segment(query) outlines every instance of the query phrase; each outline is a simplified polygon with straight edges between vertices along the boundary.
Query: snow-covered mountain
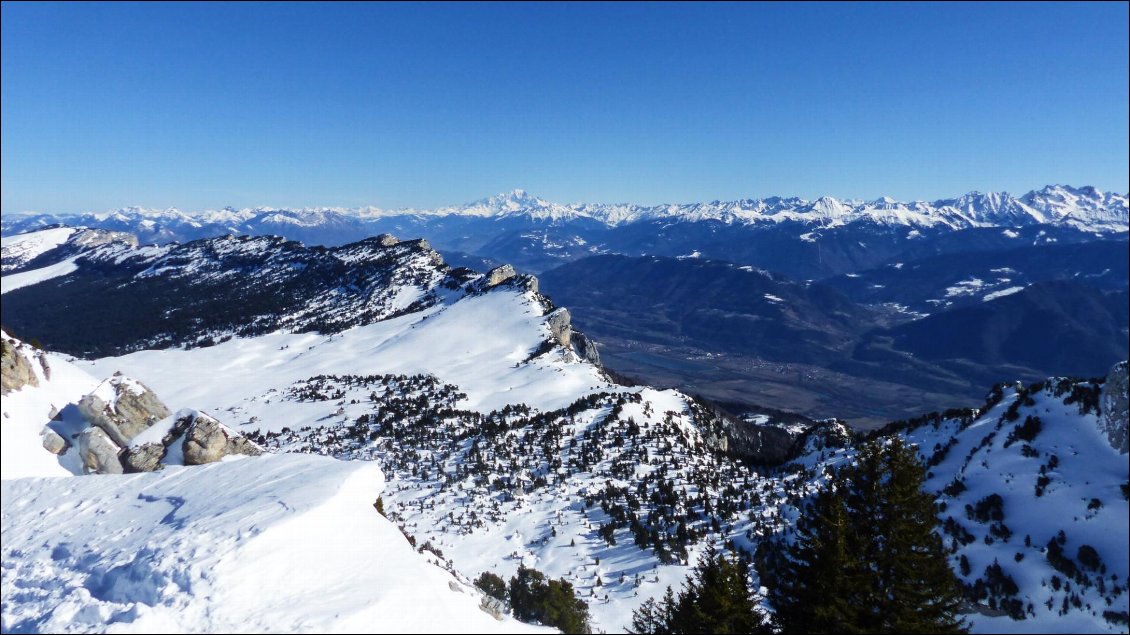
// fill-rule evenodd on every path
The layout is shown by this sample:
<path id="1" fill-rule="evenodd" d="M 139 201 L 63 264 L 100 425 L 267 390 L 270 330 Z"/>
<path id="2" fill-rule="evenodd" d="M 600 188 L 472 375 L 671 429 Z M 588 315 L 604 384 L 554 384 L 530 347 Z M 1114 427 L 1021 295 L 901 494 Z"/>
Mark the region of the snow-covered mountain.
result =
<path id="1" fill-rule="evenodd" d="M 874 200 L 842 200 L 826 196 L 815 200 L 779 197 L 646 206 L 634 204 L 553 203 L 518 189 L 462 205 L 441 207 L 432 210 L 363 208 L 258 208 L 210 210 L 188 213 L 173 208 L 162 210 L 132 207 L 107 212 L 68 215 L 33 214 L 5 219 L 5 231 L 24 229 L 52 221 L 91 226 L 106 223 L 135 223 L 143 227 L 225 225 L 233 229 L 245 224 L 291 224 L 307 227 L 331 224 L 346 218 L 368 219 L 400 217 L 475 217 L 496 219 L 518 217 L 561 224 L 585 218 L 611 227 L 651 220 L 686 222 L 712 220 L 740 224 L 775 224 L 789 221 L 829 228 L 861 221 L 915 227 L 945 226 L 955 230 L 973 227 L 1018 227 L 1039 224 L 1067 225 L 1099 232 L 1127 232 L 1127 195 L 1103 192 L 1091 186 L 1078 188 L 1062 185 L 1051 185 L 1016 198 L 1007 192 L 972 192 L 953 199 L 902 202 L 886 197 Z"/>
<path id="2" fill-rule="evenodd" d="M 135 233 L 145 243 L 181 242 L 223 235 L 279 235 L 310 244 L 337 246 L 381 233 L 425 237 L 441 251 L 466 253 L 536 272 L 589 255 L 606 253 L 672 256 L 700 253 L 706 257 L 757 266 L 800 278 L 821 277 L 870 268 L 906 251 L 921 255 L 1058 241 L 1076 242 L 1130 231 L 1126 195 L 1102 192 L 1094 188 L 1056 185 L 1015 197 L 1007 193 L 970 193 L 950 200 L 901 202 L 886 198 L 869 201 L 770 197 L 762 199 L 660 205 L 553 203 L 518 189 L 467 204 L 434 209 L 324 208 L 291 209 L 266 207 L 192 212 L 130 208 L 98 213 L 9 215 L 0 220 L 0 228 L 6 236 L 60 223 Z M 962 239 L 945 241 L 956 233 Z"/>
<path id="3" fill-rule="evenodd" d="M 109 241 L 74 253 L 49 250 L 2 279 L 5 285 L 6 325 L 18 332 L 31 331 L 49 348 L 74 354 L 93 355 L 175 345 L 206 346 L 236 335 L 249 336 L 278 331 L 334 333 L 360 325 L 371 324 L 410 314 L 418 318 L 452 305 L 468 306 L 481 294 L 511 295 L 525 293 L 552 330 L 552 344 L 591 358 L 596 351 L 582 334 L 571 331 L 568 310 L 556 310 L 548 299 L 537 293 L 537 280 L 504 265 L 484 274 L 445 265 L 440 255 L 423 240 L 400 241 L 386 234 L 336 248 L 310 247 L 277 237 L 224 237 L 187 243 L 139 247 L 128 241 Z M 51 230 L 18 236 L 11 246 L 16 248 Z M 75 330 L 73 311 L 86 316 L 85 329 Z"/>
<path id="4" fill-rule="evenodd" d="M 388 477 L 383 496 L 388 515 L 416 542 L 466 579 L 488 570 L 508 577 L 521 563 L 570 580 L 588 602 L 598 627 L 614 632 L 624 627 L 638 603 L 679 582 L 704 545 L 731 543 L 752 552 L 765 541 L 787 535 L 805 495 L 822 482 L 826 468 L 844 464 L 854 453 L 850 432 L 839 423 L 822 423 L 803 434 L 791 467 L 756 471 L 725 458 L 718 420 L 677 393 L 608 385 L 584 386 L 531 377 L 522 388 L 498 379 L 506 362 L 483 350 L 455 360 L 436 353 L 397 363 L 413 347 L 362 327 L 331 338 L 268 336 L 238 340 L 203 349 L 147 351 L 80 364 L 98 376 L 116 368 L 143 377 L 174 406 L 202 402 L 274 449 L 377 462 Z M 983 608 L 970 616 L 978 632 L 1011 629 L 1009 613 L 1027 620 L 1020 629 L 1119 632 L 1127 600 L 1125 363 L 1104 381 L 1051 380 L 1039 386 L 1001 386 L 983 408 L 929 416 L 892 426 L 878 434 L 901 434 L 918 446 L 931 471 L 928 487 L 937 493 L 953 566 Z M 162 483 L 149 475 L 94 496 L 93 509 L 138 497 L 128 488 L 154 482 L 143 493 L 157 502 L 210 488 L 169 468 L 161 476 L 188 488 L 158 495 Z M 223 492 L 280 479 L 269 493 L 291 501 L 291 464 L 271 464 L 252 472 L 253 460 L 244 460 Z M 155 582 L 113 549 L 96 551 L 140 579 L 111 609 L 126 610 Z M 146 554 L 159 563 L 164 551 L 182 552 L 185 534 L 167 531 Z M 321 487 L 355 472 L 310 463 L 318 477 L 293 474 Z M 207 505 L 182 528 L 224 512 Z M 436 375 L 398 373 L 418 364 L 431 367 Z M 353 356 L 359 351 L 381 351 L 383 341 L 393 345 L 362 362 Z M 17 495 L 47 498 L 50 486 L 36 481 L 37 492 Z M 51 566 L 80 568 L 78 556 Z M 192 601 L 172 594 L 168 605 Z M 308 527 L 313 532 L 318 512 L 310 512 Z M 467 361 L 478 371 L 459 375 Z M 43 611 L 44 602 L 18 610 Z M 5 558 L 23 564 L 23 552 Z"/>
<path id="5" fill-rule="evenodd" d="M 328 603 L 326 613 L 305 614 L 296 596 L 277 596 L 280 608 L 244 617 L 266 629 L 350 629 L 402 597 L 398 575 L 375 564 L 340 573 L 342 562 L 376 563 L 382 556 L 425 581 L 455 621 L 480 598 L 460 584 L 488 570 L 508 578 L 522 564 L 570 581 L 587 602 L 596 628 L 619 633 L 643 601 L 679 584 L 706 545 L 731 546 L 749 553 L 788 532 L 805 497 L 854 452 L 851 431 L 839 421 L 822 421 L 801 432 L 790 467 L 758 468 L 732 458 L 728 419 L 678 391 L 617 384 L 594 361 L 590 343 L 571 329 L 569 314 L 540 293 L 536 279 L 504 266 L 484 274 L 447 267 L 427 243 L 381 237 L 335 248 L 310 247 L 276 238 L 228 237 L 157 247 L 112 241 L 72 254 L 74 270 L 5 293 L 4 324 L 72 354 L 85 353 L 64 397 L 21 403 L 28 385 L 4 397 L 4 430 L 27 413 L 34 415 L 17 438 L 48 465 L 64 466 L 36 435 L 53 415 L 119 372 L 144 382 L 175 412 L 188 408 L 205 413 L 271 451 L 327 455 L 340 460 L 279 456 L 232 458 L 205 466 L 170 465 L 152 475 L 86 476 L 75 487 L 40 478 L 4 481 L 4 630 L 55 628 L 77 615 L 84 631 L 115 620 L 138 628 L 227 629 L 253 589 L 276 590 L 293 560 L 319 569 L 293 591 L 304 598 L 316 584 Z M 999 389 L 984 408 L 929 417 L 887 429 L 916 443 L 933 470 L 929 486 L 947 506 L 940 517 L 954 541 L 952 564 L 986 613 L 1002 610 L 1033 621 L 1021 626 L 1119 632 L 1127 609 L 1126 414 L 1124 365 L 1107 380 L 1054 380 L 1037 387 Z M 372 511 L 380 474 L 387 480 L 381 495 L 387 516 L 425 552 L 374 553 L 401 535 Z M 36 352 L 19 372 L 51 387 L 64 371 L 37 373 Z M 975 614 L 977 630 L 1014 629 L 1009 617 Z M 10 275 L 34 274 L 49 266 L 51 240 L 43 238 L 37 262 Z M 428 553 L 456 575 L 416 574 Z M 145 520 L 127 527 L 108 520 L 132 514 Z M 44 354 L 52 369 L 69 363 L 62 356 Z M 432 630 L 432 623 L 417 620 L 404 628 Z M 109 527 L 105 540 L 89 538 Z"/>

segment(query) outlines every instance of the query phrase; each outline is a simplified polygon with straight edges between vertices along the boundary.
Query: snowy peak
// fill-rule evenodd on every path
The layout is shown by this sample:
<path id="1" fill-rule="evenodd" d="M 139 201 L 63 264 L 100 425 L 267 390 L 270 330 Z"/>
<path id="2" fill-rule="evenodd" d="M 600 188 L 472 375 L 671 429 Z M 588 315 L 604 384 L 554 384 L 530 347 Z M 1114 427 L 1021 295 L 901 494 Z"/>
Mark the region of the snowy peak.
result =
<path id="1" fill-rule="evenodd" d="M 443 208 L 430 212 L 423 212 L 424 215 L 435 215 L 442 216 L 449 215 L 483 217 L 490 218 L 525 217 L 538 221 L 561 222 L 582 216 L 574 207 L 551 203 L 539 197 L 534 196 L 521 189 L 516 189 L 510 192 L 503 193 L 462 206 Z"/>
<path id="2" fill-rule="evenodd" d="M 163 232 L 182 235 L 189 229 L 223 225 L 235 233 L 257 233 L 255 227 L 311 229 L 329 227 L 363 230 L 363 223 L 402 218 L 422 219 L 452 217 L 493 219 L 520 218 L 557 224 L 578 220 L 594 221 L 610 227 L 655 220 L 683 222 L 720 221 L 728 224 L 771 225 L 790 222 L 826 227 L 862 222 L 916 228 L 1020 227 L 1039 224 L 1059 225 L 1106 233 L 1128 231 L 1127 195 L 1103 192 L 1091 186 L 1050 185 L 1017 198 L 1006 192 L 972 192 L 949 200 L 901 202 L 886 196 L 872 201 L 845 200 L 827 196 L 813 200 L 779 197 L 646 206 L 633 204 L 553 203 L 519 188 L 470 203 L 428 210 L 363 208 L 227 208 L 188 213 L 172 208 L 161 210 L 132 207 L 100 213 L 47 215 L 14 215 L 4 219 L 4 233 L 39 228 L 62 221 L 72 225 L 88 225 L 119 229 L 138 227 L 159 238 Z"/>

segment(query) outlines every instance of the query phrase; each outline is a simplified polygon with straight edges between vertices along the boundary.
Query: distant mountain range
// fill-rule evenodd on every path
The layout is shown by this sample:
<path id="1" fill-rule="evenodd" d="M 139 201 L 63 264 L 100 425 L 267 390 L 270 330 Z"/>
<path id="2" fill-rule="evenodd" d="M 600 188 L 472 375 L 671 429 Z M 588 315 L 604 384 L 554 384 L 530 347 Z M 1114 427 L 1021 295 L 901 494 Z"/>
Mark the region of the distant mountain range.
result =
<path id="1" fill-rule="evenodd" d="M 516 190 L 467 204 L 430 210 L 362 208 L 226 209 L 187 213 L 174 209 L 160 210 L 128 208 L 102 213 L 9 215 L 2 219 L 3 234 L 14 234 L 58 224 L 132 232 L 144 243 L 179 242 L 227 234 L 276 235 L 314 245 L 340 245 L 381 233 L 427 237 L 437 249 L 507 263 L 535 273 L 584 256 L 612 253 L 629 255 L 700 256 L 752 265 L 801 279 L 825 277 L 875 267 L 893 258 L 1094 239 L 1095 235 L 1125 234 L 1129 223 L 1127 195 L 1101 192 L 1095 188 L 1054 185 L 1016 197 L 1006 193 L 970 193 L 956 198 L 933 201 L 900 202 L 885 198 L 869 201 L 783 197 L 644 206 L 633 204 L 559 204 Z"/>
<path id="2" fill-rule="evenodd" d="M 381 218 L 422 217 L 524 218 L 560 224 L 585 218 L 611 227 L 653 220 L 688 222 L 715 220 L 731 224 L 773 224 L 795 222 L 831 227 L 862 221 L 917 227 L 945 226 L 955 230 L 976 227 L 1019 227 L 1042 224 L 1063 225 L 1099 231 L 1126 231 L 1127 195 L 1105 193 L 1093 187 L 1050 186 L 1016 197 L 1006 192 L 972 192 L 953 199 L 902 202 L 886 197 L 870 201 L 842 200 L 826 196 L 812 201 L 796 197 L 777 197 L 649 206 L 633 204 L 553 203 L 519 189 L 466 204 L 433 209 L 329 208 L 228 208 L 186 213 L 172 207 L 164 210 L 130 207 L 103 213 L 62 214 L 28 214 L 32 223 L 64 218 L 94 222 L 128 222 L 144 218 L 155 224 L 198 226 L 222 224 L 235 227 L 272 224 L 311 227 L 329 225 L 344 218 L 370 221 Z"/>

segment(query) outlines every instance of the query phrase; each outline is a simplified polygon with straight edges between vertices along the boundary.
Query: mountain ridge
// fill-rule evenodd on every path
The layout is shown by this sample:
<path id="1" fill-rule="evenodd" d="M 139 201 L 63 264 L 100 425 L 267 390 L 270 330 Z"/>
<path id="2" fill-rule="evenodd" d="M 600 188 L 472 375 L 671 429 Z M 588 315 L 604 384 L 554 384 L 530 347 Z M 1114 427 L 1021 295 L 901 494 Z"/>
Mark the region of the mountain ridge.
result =
<path id="1" fill-rule="evenodd" d="M 794 221 L 828 227 L 865 220 L 891 225 L 926 227 L 942 224 L 952 229 L 972 227 L 1007 227 L 1046 224 L 1093 228 L 1106 232 L 1127 231 L 1127 195 L 1100 191 L 1092 186 L 1049 185 L 1017 197 L 1005 192 L 970 192 L 950 199 L 899 201 L 885 196 L 874 200 L 846 199 L 824 196 L 814 199 L 775 196 L 735 200 L 647 205 L 627 203 L 555 203 L 517 189 L 463 204 L 443 206 L 431 209 L 360 207 L 306 207 L 298 208 L 263 206 L 187 212 L 174 208 L 125 207 L 104 212 L 44 213 L 27 212 L 8 215 L 11 219 L 31 217 L 70 219 L 88 217 L 95 221 L 136 219 L 173 220 L 189 223 L 245 223 L 256 218 L 262 222 L 323 223 L 339 217 L 361 220 L 394 217 L 458 217 L 503 218 L 521 216 L 540 221 L 559 222 L 581 219 L 595 220 L 610 227 L 650 220 L 690 221 L 717 220 L 730 224 L 776 223 Z"/>

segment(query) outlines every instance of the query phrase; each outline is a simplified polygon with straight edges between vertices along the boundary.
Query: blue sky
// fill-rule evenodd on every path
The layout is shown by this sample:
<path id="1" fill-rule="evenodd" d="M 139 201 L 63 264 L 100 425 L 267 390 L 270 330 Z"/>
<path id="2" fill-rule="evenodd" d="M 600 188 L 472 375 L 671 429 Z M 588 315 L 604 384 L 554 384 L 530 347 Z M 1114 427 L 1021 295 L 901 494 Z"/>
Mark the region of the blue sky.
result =
<path id="1" fill-rule="evenodd" d="M 824 5 L 533 4 L 507 5 L 35 4 L 5 3 L 1 12 L 2 211 L 80 211 L 137 205 L 195 210 L 230 205 L 428 207 L 465 202 L 518 186 L 551 200 L 655 203 L 783 195 L 936 199 L 976 189 L 1022 192 L 1053 182 L 1128 191 L 1130 136 L 1128 4 Z"/>

